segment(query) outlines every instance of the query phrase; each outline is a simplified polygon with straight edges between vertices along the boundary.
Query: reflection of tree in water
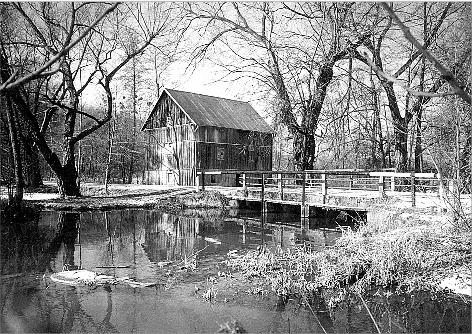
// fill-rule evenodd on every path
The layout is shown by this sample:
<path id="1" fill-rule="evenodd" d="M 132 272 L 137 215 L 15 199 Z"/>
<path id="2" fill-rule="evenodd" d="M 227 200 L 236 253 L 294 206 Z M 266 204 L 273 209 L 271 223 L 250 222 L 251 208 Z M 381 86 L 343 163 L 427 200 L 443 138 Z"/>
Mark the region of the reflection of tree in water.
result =
<path id="1" fill-rule="evenodd" d="M 49 257 L 49 250 L 51 242 L 54 240 L 56 234 L 54 228 L 46 226 L 39 226 L 40 212 L 31 210 L 28 215 L 23 215 L 11 221 L 2 221 L 1 232 L 1 267 L 0 271 L 2 275 L 30 272 L 36 271 L 39 263 L 43 264 Z"/>
<path id="2" fill-rule="evenodd" d="M 84 310 L 79 299 L 77 288 L 73 287 L 66 291 L 63 296 L 61 305 L 64 312 L 62 318 L 62 326 L 61 331 L 65 333 L 76 332 L 114 333 L 118 333 L 118 331 L 110 322 L 113 308 L 112 295 L 112 289 L 108 286 L 102 287 L 107 294 L 107 306 L 105 315 L 102 321 L 98 322 L 89 314 Z M 90 294 L 90 291 L 84 291 L 84 293 Z"/>
<path id="3" fill-rule="evenodd" d="M 471 303 L 450 299 L 434 297 L 429 293 L 417 291 L 413 294 L 392 294 L 388 297 L 380 293 L 371 295 L 366 302 L 382 333 L 412 332 L 427 333 L 447 332 L 454 333 L 471 333 Z M 375 326 L 362 303 L 357 296 L 348 295 L 346 299 L 340 303 L 333 313 L 334 324 L 337 331 L 350 332 L 365 331 L 368 326 L 371 332 L 376 332 Z"/>
<path id="4" fill-rule="evenodd" d="M 52 260 L 56 259 L 63 245 L 62 266 L 69 268 L 76 268 L 74 255 L 76 241 L 79 233 L 80 214 L 72 212 L 60 212 L 58 218 L 58 223 L 55 230 L 38 225 L 39 213 L 33 216 L 26 222 L 8 225 L 2 228 L 2 276 L 2 309 L 1 326 L 2 330 L 14 330 L 22 332 L 36 331 L 43 332 L 65 332 L 78 331 L 74 327 L 74 323 L 81 327 L 82 332 L 118 332 L 110 323 L 112 311 L 112 303 L 111 288 L 104 288 L 107 293 L 107 306 L 105 318 L 100 322 L 96 321 L 82 308 L 76 287 L 52 286 L 46 286 L 46 281 L 37 277 L 54 271 L 51 267 Z M 4 279 L 10 274 L 29 273 L 33 274 L 11 279 Z M 58 320 L 56 310 L 62 310 L 62 315 Z"/>

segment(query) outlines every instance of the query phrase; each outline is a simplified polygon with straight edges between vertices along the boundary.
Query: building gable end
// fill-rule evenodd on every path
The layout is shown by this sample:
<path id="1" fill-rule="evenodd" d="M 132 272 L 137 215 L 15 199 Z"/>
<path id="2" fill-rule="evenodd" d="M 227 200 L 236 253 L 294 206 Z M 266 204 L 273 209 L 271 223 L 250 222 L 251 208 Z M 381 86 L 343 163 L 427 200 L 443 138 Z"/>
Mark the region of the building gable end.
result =
<path id="1" fill-rule="evenodd" d="M 187 118 L 189 123 L 196 125 L 195 121 L 191 118 L 188 114 L 179 104 L 165 88 L 159 98 L 153 109 L 144 123 L 140 131 L 150 130 L 164 126 L 156 126 L 156 123 L 163 123 L 159 121 L 162 116 L 160 115 L 163 110 L 162 108 L 158 108 L 164 103 L 166 103 L 166 98 L 168 98 L 172 104 L 176 106 L 181 113 L 185 115 L 185 118 Z M 161 125 L 163 124 L 158 124 Z"/>

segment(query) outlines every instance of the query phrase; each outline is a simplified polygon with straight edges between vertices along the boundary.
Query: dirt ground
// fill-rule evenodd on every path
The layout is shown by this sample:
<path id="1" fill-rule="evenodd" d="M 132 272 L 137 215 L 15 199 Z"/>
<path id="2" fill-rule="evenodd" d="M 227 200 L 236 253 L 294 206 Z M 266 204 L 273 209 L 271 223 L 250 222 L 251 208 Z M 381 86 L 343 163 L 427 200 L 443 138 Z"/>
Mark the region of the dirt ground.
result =
<path id="1" fill-rule="evenodd" d="M 177 196 L 191 193 L 196 190 L 192 187 L 152 185 L 128 184 L 112 184 L 108 185 L 108 192 L 105 192 L 105 185 L 94 183 L 82 183 L 81 190 L 82 197 L 71 197 L 61 198 L 57 192 L 55 183 L 51 182 L 46 182 L 43 188 L 30 192 L 26 191 L 24 195 L 24 200 L 30 203 L 38 205 L 45 209 L 56 210 L 74 210 L 85 211 L 95 209 L 101 210 L 127 208 L 143 208 L 152 207 L 160 201 Z M 6 189 L 1 189 L 1 197 L 6 199 L 7 195 Z"/>

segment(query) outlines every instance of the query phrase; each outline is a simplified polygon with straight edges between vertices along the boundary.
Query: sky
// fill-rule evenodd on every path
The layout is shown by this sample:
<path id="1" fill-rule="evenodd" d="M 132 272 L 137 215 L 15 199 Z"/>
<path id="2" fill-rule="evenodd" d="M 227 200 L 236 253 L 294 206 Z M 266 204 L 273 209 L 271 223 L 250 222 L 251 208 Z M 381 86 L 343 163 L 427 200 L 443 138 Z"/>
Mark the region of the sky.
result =
<path id="1" fill-rule="evenodd" d="M 239 81 L 237 82 L 227 82 L 223 80 L 219 80 L 218 68 L 214 65 L 207 62 L 198 65 L 194 71 L 186 70 L 187 63 L 183 60 L 174 63 L 162 74 L 161 85 L 165 88 L 173 89 L 201 94 L 249 102 L 251 105 L 262 117 L 267 118 L 266 110 L 267 106 L 264 102 L 256 98 L 256 94 L 251 94 L 251 83 Z M 103 89 L 97 85 L 90 85 L 84 93 L 84 105 L 96 106 L 102 99 Z M 157 101 L 157 92 L 154 100 L 146 113 L 150 112 Z M 257 88 L 253 87 L 255 93 Z M 155 79 L 149 79 L 150 82 Z M 121 70 L 126 72 L 126 69 Z M 265 119 L 269 122 L 271 120 Z"/>

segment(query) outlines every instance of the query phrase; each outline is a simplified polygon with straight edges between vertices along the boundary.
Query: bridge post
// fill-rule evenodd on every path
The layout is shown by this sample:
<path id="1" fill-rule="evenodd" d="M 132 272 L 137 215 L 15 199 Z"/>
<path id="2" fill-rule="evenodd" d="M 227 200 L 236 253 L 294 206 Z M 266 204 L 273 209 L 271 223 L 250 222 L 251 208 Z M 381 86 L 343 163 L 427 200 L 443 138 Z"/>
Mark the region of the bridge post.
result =
<path id="1" fill-rule="evenodd" d="M 242 179 L 243 185 L 242 183 L 243 188 L 243 192 L 245 198 L 246 197 L 248 196 L 247 185 L 247 175 L 248 174 L 244 173 L 242 175 Z"/>
<path id="2" fill-rule="evenodd" d="M 327 182 L 327 178 L 325 173 L 322 173 L 321 175 L 322 197 L 322 203 L 324 204 L 326 203 L 327 189 L 328 187 Z"/>
<path id="3" fill-rule="evenodd" d="M 349 175 L 349 190 L 352 190 L 353 184 L 353 175 Z"/>
<path id="4" fill-rule="evenodd" d="M 394 192 L 395 190 L 395 177 L 392 176 L 391 179 L 391 191 Z"/>
<path id="5" fill-rule="evenodd" d="M 304 231 L 305 231 L 309 229 L 309 218 L 307 217 L 303 217 L 302 215 L 301 220 L 301 226 L 300 226 L 303 232 Z"/>
<path id="6" fill-rule="evenodd" d="M 411 175 L 411 193 L 412 207 L 415 207 L 416 205 L 416 200 L 415 195 L 416 191 L 415 186 L 415 175 L 413 172 Z"/>
<path id="7" fill-rule="evenodd" d="M 201 190 L 204 191 L 205 189 L 205 173 L 202 169 L 201 176 Z"/>
<path id="8" fill-rule="evenodd" d="M 437 176 L 438 182 L 438 195 L 440 204 L 439 205 L 439 211 L 442 212 L 447 211 L 447 209 L 444 198 L 445 199 L 444 194 L 445 196 L 445 190 L 443 180 L 441 173 L 438 172 Z"/>
<path id="9" fill-rule="evenodd" d="M 264 209 L 264 201 L 265 193 L 264 195 L 265 189 L 265 174 L 263 173 L 261 173 L 262 177 L 261 194 L 261 203 L 263 207 L 263 211 Z"/>
<path id="10" fill-rule="evenodd" d="M 308 216 L 307 212 L 306 199 L 306 172 L 303 171 L 302 174 L 302 189 L 301 208 L 301 217 L 306 217 Z"/>
<path id="11" fill-rule="evenodd" d="M 242 225 L 242 243 L 245 244 L 246 242 L 246 224 L 247 224 L 245 220 Z"/>
<path id="12" fill-rule="evenodd" d="M 379 196 L 380 198 L 384 198 L 385 196 L 385 181 L 384 176 L 379 176 L 379 184 L 378 182 Z"/>
<path id="13" fill-rule="evenodd" d="M 197 172 L 195 180 L 195 185 L 197 193 L 198 192 L 200 191 L 200 175 L 197 173 L 199 172 Z"/>
<path id="14" fill-rule="evenodd" d="M 280 200 L 283 200 L 283 175 L 284 174 L 280 173 L 278 175 L 278 188 L 279 196 Z"/>

